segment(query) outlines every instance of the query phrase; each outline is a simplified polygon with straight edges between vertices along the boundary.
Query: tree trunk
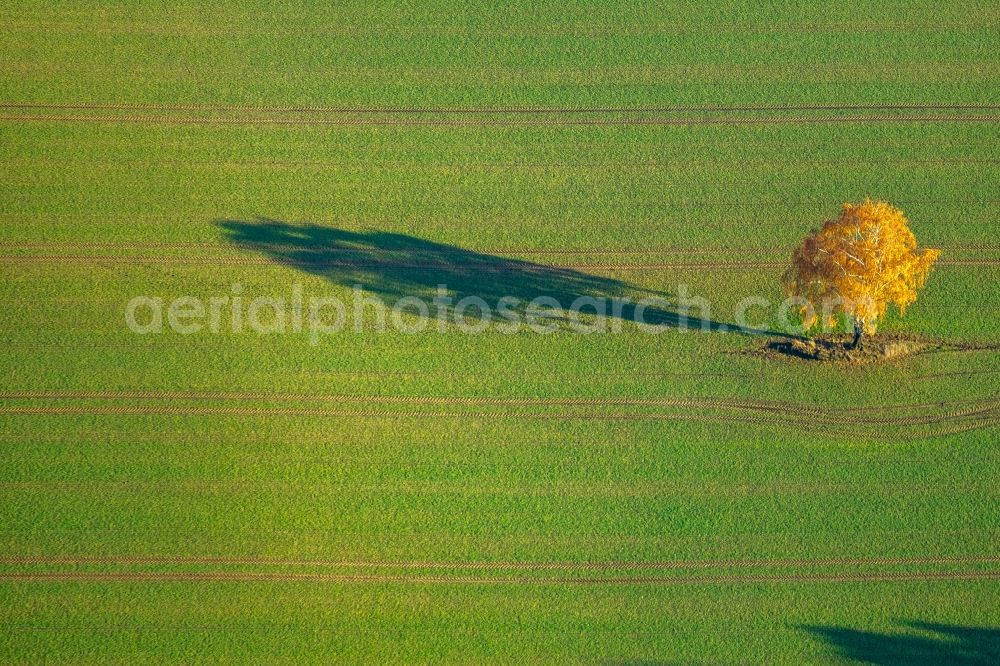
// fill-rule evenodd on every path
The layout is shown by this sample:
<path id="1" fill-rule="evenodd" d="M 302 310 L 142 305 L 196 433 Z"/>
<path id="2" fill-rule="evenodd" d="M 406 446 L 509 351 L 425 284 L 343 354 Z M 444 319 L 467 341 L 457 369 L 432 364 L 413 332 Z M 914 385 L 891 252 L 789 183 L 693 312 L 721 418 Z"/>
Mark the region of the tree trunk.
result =
<path id="1" fill-rule="evenodd" d="M 857 348 L 861 341 L 863 334 L 863 325 L 860 320 L 854 319 L 854 337 L 852 342 L 849 348 L 853 350 Z"/>

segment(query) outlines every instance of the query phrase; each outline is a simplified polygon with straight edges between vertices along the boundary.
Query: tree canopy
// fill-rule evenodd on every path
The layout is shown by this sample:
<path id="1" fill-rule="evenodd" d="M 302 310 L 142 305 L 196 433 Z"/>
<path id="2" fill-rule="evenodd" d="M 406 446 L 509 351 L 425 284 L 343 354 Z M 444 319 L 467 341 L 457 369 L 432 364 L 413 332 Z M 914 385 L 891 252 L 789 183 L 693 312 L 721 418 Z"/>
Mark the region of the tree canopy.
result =
<path id="1" fill-rule="evenodd" d="M 802 300 L 803 325 L 807 331 L 818 324 L 834 325 L 839 314 L 852 318 L 857 336 L 874 333 L 889 304 L 895 304 L 902 315 L 916 298 L 940 252 L 933 249 L 918 249 L 916 240 L 902 211 L 885 202 L 866 200 L 860 204 L 845 203 L 838 218 L 825 222 L 821 228 L 810 233 L 794 251 L 792 265 L 782 278 L 787 294 Z"/>

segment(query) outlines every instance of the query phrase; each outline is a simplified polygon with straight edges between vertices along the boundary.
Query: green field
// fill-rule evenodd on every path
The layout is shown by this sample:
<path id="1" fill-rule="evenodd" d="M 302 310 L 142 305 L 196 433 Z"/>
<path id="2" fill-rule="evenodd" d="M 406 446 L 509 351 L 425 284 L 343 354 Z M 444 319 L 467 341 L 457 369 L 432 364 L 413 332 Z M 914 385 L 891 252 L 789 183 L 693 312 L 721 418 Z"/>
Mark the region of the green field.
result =
<path id="1" fill-rule="evenodd" d="M 250 2 L 17 2 L 0 8 L 0 333 L 0 663 L 382 662 L 684 664 L 992 664 L 1000 661 L 1000 361 L 996 320 L 1000 306 L 1000 9 L 994 3 L 852 0 L 843 3 L 671 2 L 474 3 Z M 741 301 L 751 296 L 781 303 L 780 277 L 799 238 L 850 201 L 885 199 L 904 210 L 921 244 L 943 250 L 939 264 L 905 319 L 891 313 L 881 329 L 941 339 L 960 347 L 869 366 L 811 363 L 761 354 L 769 336 L 732 331 Z M 506 332 L 495 322 L 470 335 L 451 317 L 416 334 L 361 324 L 314 339 L 307 330 L 260 334 L 223 317 L 218 332 L 136 334 L 125 323 L 132 297 L 331 297 L 429 298 L 440 283 L 455 297 L 664 298 L 657 335 L 616 317 L 609 332 Z M 710 301 L 713 331 L 684 330 L 676 318 L 683 294 Z M 755 329 L 780 330 L 777 307 L 754 309 Z"/>

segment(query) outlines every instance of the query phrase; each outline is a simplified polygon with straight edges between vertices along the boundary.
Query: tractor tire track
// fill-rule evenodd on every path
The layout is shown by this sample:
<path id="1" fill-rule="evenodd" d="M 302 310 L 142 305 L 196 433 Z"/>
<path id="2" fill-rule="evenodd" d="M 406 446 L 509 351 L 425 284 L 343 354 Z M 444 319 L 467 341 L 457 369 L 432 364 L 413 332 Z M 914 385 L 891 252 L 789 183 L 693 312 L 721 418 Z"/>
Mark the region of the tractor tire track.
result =
<path id="1" fill-rule="evenodd" d="M 475 585 L 507 585 L 516 586 L 539 585 L 639 585 L 648 586 L 673 585 L 784 584 L 823 583 L 970 581 L 987 581 L 1000 580 L 1000 570 L 972 570 L 968 571 L 878 572 L 872 573 L 795 574 L 685 576 L 597 577 L 571 576 L 550 577 L 357 574 L 270 572 L 0 572 L 0 582 L 14 583 L 19 582 L 163 583 L 180 582 L 200 583 L 223 582 L 250 583 L 355 583 Z"/>
<path id="2" fill-rule="evenodd" d="M 140 497 L 178 497 L 177 493 L 205 495 L 218 500 L 223 493 L 228 497 L 274 495 L 294 497 L 379 497 L 492 497 L 511 498 L 520 501 L 530 498 L 575 499 L 618 499 L 707 498 L 712 499 L 760 497 L 793 498 L 828 496 L 850 497 L 863 494 L 874 499 L 897 497 L 913 500 L 926 496 L 934 497 L 973 496 L 995 500 L 999 492 L 990 482 L 970 483 L 949 483 L 946 488 L 936 484 L 914 486 L 910 481 L 867 483 L 826 481 L 812 482 L 721 483 L 717 482 L 634 482 L 623 485 L 615 483 L 567 482 L 531 484 L 502 484 L 429 481 L 400 481 L 376 483 L 350 482 L 299 482 L 284 480 L 257 480 L 213 478 L 182 480 L 84 480 L 54 479 L 0 482 L 0 489 L 9 497 L 11 492 L 34 498 L 71 493 L 76 497 L 100 501 L 127 498 L 133 500 Z"/>
<path id="3" fill-rule="evenodd" d="M 367 161 L 354 159 L 298 160 L 250 160 L 216 159 L 207 160 L 145 159 L 120 160 L 83 158 L 74 163 L 92 166 L 125 168 L 130 169 L 156 167 L 218 167 L 228 169 L 288 169 L 324 169 L 334 167 L 349 167 L 357 170 L 368 169 L 403 168 L 445 172 L 475 169 L 501 171 L 523 170 L 528 171 L 563 170 L 590 171 L 604 169 L 621 171 L 677 168 L 715 170 L 721 165 L 729 166 L 733 161 L 730 157 L 651 160 L 634 160 L 538 162 L 523 161 L 501 162 L 471 161 L 447 161 L 377 160 Z M 889 158 L 823 159 L 790 157 L 785 159 L 740 159 L 744 166 L 779 168 L 796 170 L 804 167 L 883 166 L 889 164 L 919 166 L 979 166 L 1000 164 L 1000 159 L 980 158 Z M 67 163 L 66 159 L 35 157 L 0 157 L 0 163 L 25 167 L 64 167 Z"/>
<path id="4" fill-rule="evenodd" d="M 238 408 L 230 407 L 200 408 L 111 406 L 104 408 L 92 407 L 0 407 L 0 416 L 175 416 L 179 417 L 208 416 L 327 418 L 392 420 L 409 419 L 445 419 L 466 421 L 470 419 L 515 419 L 545 421 L 592 421 L 621 422 L 666 421 L 759 426 L 790 425 L 817 435 L 851 437 L 859 436 L 856 428 L 810 420 L 803 420 L 779 414 L 708 415 L 688 412 L 672 414 L 656 413 L 604 413 L 582 412 L 539 413 L 506 410 L 478 411 L 393 411 L 352 409 L 331 410 Z M 874 441 L 895 441 L 900 437 L 876 432 L 864 433 L 867 439 Z"/>
<path id="5" fill-rule="evenodd" d="M 725 569 L 771 569 L 852 566 L 903 566 L 991 564 L 1000 563 L 1000 555 L 964 556 L 789 558 L 767 559 L 670 560 L 650 561 L 543 561 L 533 562 L 497 561 L 353 560 L 320 560 L 259 557 L 230 557 L 154 556 L 32 556 L 0 555 L 0 566 L 38 566 L 94 565 L 115 566 L 153 565 L 256 566 L 337 568 L 356 569 L 425 569 L 448 570 L 529 571 L 563 570 L 570 571 L 702 570 Z"/>
<path id="6" fill-rule="evenodd" d="M 127 102 L 107 103 L 56 103 L 0 101 L 0 109 L 120 111 L 169 111 L 283 113 L 370 114 L 456 114 L 467 115 L 490 114 L 604 114 L 754 112 L 778 111 L 783 112 L 818 111 L 855 111 L 1000 110 L 1000 104 L 975 103 L 855 104 L 820 104 L 806 105 L 784 104 L 734 105 L 672 105 L 647 107 L 629 106 L 565 107 L 518 106 L 442 107 L 339 106 L 305 105 L 272 106 L 266 105 L 194 104 L 132 103 Z"/>
<path id="7" fill-rule="evenodd" d="M 549 398 L 489 396 L 400 396 L 342 394 L 338 395 L 281 392 L 239 391 L 181 391 L 142 390 L 56 391 L 0 391 L 0 400 L 117 400 L 283 402 L 292 401 L 315 402 L 330 402 L 435 405 L 494 406 L 534 407 L 539 406 L 618 406 L 747 408 L 818 415 L 849 412 L 882 412 L 888 410 L 923 410 L 969 403 L 981 407 L 1000 407 L 1000 397 L 921 403 L 868 406 L 820 407 L 784 401 L 750 400 L 735 400 L 704 398 L 557 397 Z"/>
<path id="8" fill-rule="evenodd" d="M 3 16 L 16 30 L 60 30 L 85 28 L 89 32 L 113 35 L 149 34 L 161 37 L 231 37 L 236 36 L 271 39 L 278 37 L 293 39 L 314 36 L 329 38 L 336 37 L 356 38 L 360 35 L 384 37 L 420 36 L 484 38 L 534 38 L 632 36 L 648 37 L 653 36 L 700 33 L 706 28 L 696 23 L 677 21 L 667 23 L 645 22 L 638 24 L 581 23 L 505 26 L 474 26 L 439 23 L 404 25 L 398 23 L 376 23 L 333 25 L 285 26 L 282 21 L 263 20 L 253 27 L 229 25 L 222 26 L 184 21 L 165 24 L 159 21 L 130 20 L 120 16 L 110 17 L 98 24 L 63 18 L 56 20 L 34 17 L 29 20 L 17 14 L 7 14 Z M 757 25 L 729 22 L 713 24 L 712 31 L 723 34 L 760 35 L 814 34 L 820 32 L 884 32 L 974 30 L 994 26 L 996 21 L 992 13 L 981 12 L 976 15 L 976 20 L 899 21 L 869 20 L 762 23 Z"/>
<path id="9" fill-rule="evenodd" d="M 85 255 L 0 255 L 0 263 L 34 265 L 111 263 L 131 265 L 163 265 L 288 266 L 292 267 L 364 269 L 391 268 L 425 270 L 466 268 L 496 273 L 525 271 L 525 263 L 531 268 L 544 269 L 599 270 L 656 270 L 698 268 L 775 268 L 788 266 L 788 260 L 717 260 L 666 262 L 574 263 L 558 263 L 534 265 L 514 259 L 497 258 L 492 261 L 474 262 L 414 262 L 374 261 L 352 262 L 335 260 L 229 256 L 177 256 Z M 1000 266 L 1000 258 L 980 258 L 976 259 L 943 259 L 936 262 L 936 266 Z M 503 265 L 503 261 L 509 261 L 511 265 Z"/>
<path id="10" fill-rule="evenodd" d="M 998 123 L 1000 119 L 998 115 L 886 115 L 758 117 L 702 118 L 642 118 L 632 117 L 593 119 L 574 117 L 561 119 L 556 117 L 540 118 L 479 116 L 475 118 L 427 117 L 400 118 L 388 116 L 373 117 L 369 116 L 336 118 L 214 117 L 159 116 L 151 115 L 105 115 L 7 114 L 0 116 L 0 122 L 27 122 L 105 124 L 148 124 L 211 126 L 317 126 L 337 127 L 390 126 L 403 127 L 491 127 L 496 126 L 541 127 L 594 126 L 744 126 L 891 123 L 909 124 L 921 123 Z"/>
<path id="11" fill-rule="evenodd" d="M 297 267 L 342 268 L 393 268 L 422 270 L 465 268 L 498 273 L 523 271 L 527 268 L 546 269 L 639 269 L 684 268 L 785 266 L 787 261 L 734 260 L 644 263 L 570 263 L 535 265 L 513 259 L 485 259 L 481 261 L 436 262 L 388 261 L 360 261 L 354 262 L 337 260 L 230 256 L 191 256 L 67 255 L 0 255 L 0 263 L 43 265 L 64 263 L 71 264 L 82 264 L 105 262 L 135 265 L 202 265 L 257 266 L 277 265 Z M 1000 259 L 992 260 L 1000 264 Z"/>
<path id="12" fill-rule="evenodd" d="M 281 243 L 171 242 L 44 241 L 0 241 L 0 248 L 11 250 L 36 250 L 47 249 L 158 250 L 169 249 L 184 250 L 285 251 L 292 250 L 303 253 L 361 255 L 366 254 L 364 249 L 335 246 L 295 247 Z M 735 254 L 741 256 L 758 253 L 773 255 L 776 248 L 719 246 L 712 247 L 609 248 L 589 247 L 557 247 L 526 247 L 439 249 L 430 248 L 421 250 L 423 254 L 445 257 L 461 257 L 471 253 L 486 255 L 570 255 L 577 256 L 604 255 Z M 1000 252 L 1000 244 L 936 244 L 936 248 L 943 251 Z M 784 250 L 791 253 L 795 246 L 785 246 Z M 49 255 L 55 257 L 63 255 Z"/>
<path id="13" fill-rule="evenodd" d="M 350 397 L 346 402 L 419 405 L 457 405 L 469 407 L 494 406 L 527 408 L 577 406 L 602 407 L 629 406 L 708 410 L 727 410 L 745 413 L 735 415 L 693 413 L 576 411 L 551 413 L 504 409 L 465 411 L 391 411 L 376 409 L 338 409 L 244 405 L 230 406 L 142 405 L 0 406 L 0 415 L 29 415 L 73 416 L 79 415 L 282 416 L 341 418 L 514 418 L 545 420 L 705 420 L 717 422 L 772 424 L 781 423 L 827 429 L 831 427 L 872 426 L 907 427 L 971 421 L 988 421 L 1000 412 L 1000 405 L 995 401 L 985 401 L 967 409 L 931 414 L 874 417 L 861 414 L 830 412 L 819 408 L 720 401 L 716 403 L 693 400 L 683 400 L 650 404 L 610 400 L 599 402 L 579 399 L 543 401 L 537 400 L 489 398 L 484 399 L 397 397 Z"/>

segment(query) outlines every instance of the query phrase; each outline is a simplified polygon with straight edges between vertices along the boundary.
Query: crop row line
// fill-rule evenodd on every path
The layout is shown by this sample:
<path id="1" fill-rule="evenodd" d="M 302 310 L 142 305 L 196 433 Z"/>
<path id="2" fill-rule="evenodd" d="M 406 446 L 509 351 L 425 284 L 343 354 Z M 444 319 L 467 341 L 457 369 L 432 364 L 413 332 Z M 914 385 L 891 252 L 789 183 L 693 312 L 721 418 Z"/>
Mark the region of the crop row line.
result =
<path id="1" fill-rule="evenodd" d="M 508 265 L 487 257 L 481 261 L 435 262 L 391 261 L 368 260 L 355 262 L 317 258 L 218 256 L 189 256 L 79 255 L 0 255 L 0 263 L 33 264 L 111 262 L 130 264 L 263 265 L 277 264 L 352 268 L 401 268 L 424 269 L 449 268 L 473 268 L 478 271 L 503 272 L 525 270 L 522 265 L 512 262 Z M 618 268 L 731 267 L 764 267 L 784 265 L 788 262 L 743 260 L 659 263 L 582 263 L 539 266 L 539 268 L 562 268 L 585 269 Z M 1000 259 L 986 259 L 981 261 L 1000 262 Z"/>
<path id="2" fill-rule="evenodd" d="M 0 415 L 23 416 L 81 416 L 88 415 L 111 416 L 284 416 L 326 418 L 385 418 L 394 419 L 417 418 L 460 419 L 474 418 L 552 420 L 632 421 L 677 421 L 694 420 L 772 425 L 779 423 L 817 429 L 827 429 L 835 427 L 872 426 L 902 427 L 935 425 L 956 422 L 992 423 L 1000 413 L 1000 405 L 992 404 L 935 414 L 871 417 L 853 413 L 840 414 L 808 408 L 798 410 L 778 407 L 772 408 L 749 405 L 715 405 L 690 401 L 688 405 L 679 400 L 673 407 L 681 409 L 730 410 L 738 414 L 710 414 L 687 412 L 668 413 L 659 411 L 615 412 L 600 411 L 544 412 L 516 410 L 438 411 L 391 411 L 375 409 L 341 409 L 263 406 L 257 405 L 188 406 L 182 405 L 47 405 L 0 406 Z M 617 406 L 612 403 L 598 404 L 588 406 Z M 542 403 L 533 406 L 561 406 Z M 529 405 L 506 405 L 520 407 Z"/>
<path id="3" fill-rule="evenodd" d="M 819 407 L 783 401 L 743 400 L 726 400 L 701 398 L 561 397 L 441 396 L 333 395 L 277 392 L 135 390 L 58 391 L 0 391 L 0 400 L 129 400 L 246 402 L 251 401 L 271 401 L 338 402 L 372 404 L 464 405 L 469 406 L 617 406 L 754 408 L 766 410 L 819 414 L 851 412 L 883 412 L 887 410 L 920 410 L 964 404 L 983 406 L 1000 406 L 1000 397 L 913 404 L 898 404 L 869 406 Z"/>
<path id="4" fill-rule="evenodd" d="M 745 371 L 735 372 L 707 371 L 674 372 L 664 371 L 608 372 L 547 372 L 543 375 L 526 375 L 522 372 L 509 375 L 520 380 L 545 381 L 560 383 L 571 377 L 577 382 L 582 379 L 635 379 L 680 378 L 697 379 L 720 378 L 760 380 L 759 375 Z M 139 344 L 131 342 L 81 343 L 77 340 L 65 342 L 13 341 L 7 340 L 4 344 L 7 348 L 48 349 L 111 349 L 174 348 L 191 347 L 191 341 L 160 339 Z M 306 371 L 295 373 L 300 375 L 360 378 L 443 378 L 468 380 L 469 376 L 467 372 L 448 370 L 328 370 Z M 1000 374 L 1000 368 L 985 368 L 981 369 L 942 371 L 923 374 L 912 374 L 905 377 L 906 381 L 938 379 L 953 377 Z M 964 350 L 997 350 L 999 346 L 982 344 Z M 497 370 L 491 369 L 490 378 L 498 377 Z M 317 397 L 303 394 L 303 397 Z"/>
<path id="5" fill-rule="evenodd" d="M 25 158 L 0 158 L 0 164 L 12 164 L 42 166 L 76 164 L 91 166 L 115 166 L 128 169 L 138 166 L 204 167 L 208 166 L 239 167 L 258 169 L 274 167 L 291 168 L 324 167 L 348 167 L 359 171 L 363 169 L 369 174 L 372 169 L 410 167 L 431 171 L 480 169 L 527 170 L 564 169 L 591 170 L 599 168 L 612 168 L 619 171 L 674 166 L 690 169 L 693 165 L 715 170 L 720 164 L 733 165 L 733 156 L 722 158 L 695 158 L 668 160 L 636 160 L 626 159 L 610 161 L 518 162 L 457 161 L 447 162 L 404 160 L 378 160 L 372 161 L 353 159 L 307 160 L 244 160 L 116 159 L 83 159 L 73 162 L 63 158 L 45 158 L 33 156 Z M 848 165 L 855 167 L 862 165 L 883 167 L 887 165 L 940 166 L 976 166 L 1000 164 L 1000 160 L 988 158 L 902 158 L 893 156 L 880 159 L 866 158 L 822 159 L 790 157 L 779 159 L 739 159 L 740 166 L 797 167 L 838 166 Z"/>
<path id="6" fill-rule="evenodd" d="M 435 107 L 347 106 L 293 105 L 182 104 L 118 102 L 108 103 L 85 102 L 61 103 L 0 101 L 0 109 L 63 110 L 105 110 L 233 112 L 296 113 L 368 114 L 456 114 L 463 115 L 486 114 L 608 114 L 748 112 L 852 111 L 933 110 L 1000 110 L 1000 104 L 980 103 L 814 104 L 766 104 L 633 106 L 559 107 L 525 106 Z"/>
<path id="7" fill-rule="evenodd" d="M 80 565 L 193 565 L 216 566 L 265 566 L 364 569 L 506 570 L 524 571 L 547 570 L 620 571 L 648 570 L 761 569 L 854 566 L 898 566 L 987 564 L 1000 563 L 1000 555 L 991 554 L 974 556 L 856 557 L 747 559 L 628 561 L 494 561 L 366 560 L 319 560 L 266 557 L 219 557 L 171 555 L 129 556 L 98 555 L 90 556 L 42 556 L 0 555 L 0 565 L 12 566 L 40 565 L 51 566 Z"/>
<path id="8" fill-rule="evenodd" d="M 743 210 L 758 208 L 764 209 L 785 206 L 813 206 L 829 208 L 831 198 L 771 198 L 763 197 L 757 198 L 709 200 L 696 197 L 675 199 L 670 196 L 641 206 L 642 211 L 663 211 L 674 212 L 687 208 L 737 208 Z M 1000 204 L 1000 198 L 967 196 L 955 198 L 912 198 L 908 196 L 893 197 L 898 204 L 907 206 L 920 205 L 940 207 L 945 206 L 967 207 L 971 205 L 983 206 Z M 147 220 L 158 220 L 179 221 L 176 213 L 144 212 L 140 215 L 135 213 L 122 214 L 131 222 Z M 75 223 L 83 221 L 102 221 L 109 218 L 105 215 L 95 216 L 88 220 L 78 212 L 59 213 L 55 212 L 45 215 L 50 219 L 64 217 Z M 385 220 L 376 216 L 350 219 L 355 223 L 354 229 L 364 229 L 368 226 Z M 11 212 L 0 212 L 0 219 L 22 216 Z M 434 221 L 453 221 L 451 217 L 434 217 Z M 326 200 L 311 198 L 308 203 L 324 203 Z M 256 221 L 274 221 L 267 218 L 260 218 Z M 36 215 L 26 215 L 34 221 Z M 205 220 L 192 220 L 203 224 Z M 186 201 L 201 201 L 190 198 Z"/>
<path id="9" fill-rule="evenodd" d="M 308 266 L 357 269 L 364 268 L 443 269 L 467 268 L 487 272 L 523 272 L 527 267 L 542 270 L 571 269 L 580 270 L 651 270 L 685 268 L 770 268 L 787 266 L 788 261 L 766 260 L 732 260 L 672 262 L 570 263 L 535 265 L 513 260 L 486 257 L 481 261 L 427 262 L 366 260 L 357 262 L 300 257 L 189 256 L 81 255 L 0 255 L 0 263 L 21 264 L 42 264 L 110 262 L 124 264 L 213 265 L 269 265 Z M 935 263 L 939 266 L 1000 266 L 1000 258 L 976 258 L 972 259 L 943 259 Z"/>
<path id="10" fill-rule="evenodd" d="M 944 571 L 792 574 L 747 575 L 599 577 L 567 576 L 557 577 L 351 574 L 273 572 L 0 572 L 0 582 L 121 582 L 125 583 L 162 582 L 246 582 L 364 583 L 509 585 L 691 585 L 832 583 L 898 582 L 967 581 L 985 581 L 1000 580 L 1000 570 L 971 570 L 967 571 Z"/>
<path id="11" fill-rule="evenodd" d="M 0 114 L 0 121 L 14 122 L 128 123 L 186 125 L 289 126 L 430 126 L 453 127 L 526 126 L 546 127 L 573 126 L 691 126 L 714 125 L 747 126 L 764 125 L 893 123 L 1000 123 L 999 115 L 949 115 L 905 116 L 883 115 L 758 117 L 752 118 L 637 118 L 633 117 L 613 118 L 534 118 L 512 117 L 442 118 L 351 117 L 337 118 L 201 117 L 132 115 Z"/>
<path id="12" fill-rule="evenodd" d="M 865 21 L 855 17 L 848 21 L 712 21 L 708 23 L 678 20 L 664 22 L 649 20 L 627 23 L 616 21 L 612 23 L 572 22 L 532 22 L 520 25 L 507 23 L 476 25 L 449 23 L 372 22 L 350 23 L 337 21 L 332 23 L 316 22 L 311 15 L 306 22 L 286 23 L 288 15 L 282 11 L 279 21 L 256 15 L 252 24 L 212 23 L 201 18 L 196 21 L 135 20 L 134 16 L 119 14 L 102 16 L 102 22 L 73 20 L 69 16 L 55 19 L 12 12 L 0 13 L 11 30 L 53 30 L 78 29 L 90 34 L 148 34 L 176 37 L 231 37 L 240 36 L 301 38 L 319 36 L 328 38 L 336 36 L 357 39 L 359 35 L 395 38 L 414 35 L 459 37 L 528 38 L 650 36 L 685 34 L 710 34 L 769 35 L 805 34 L 829 32 L 901 34 L 910 31 L 928 31 L 935 34 L 955 30 L 969 31 L 997 26 L 996 14 L 980 11 L 975 16 L 967 15 L 964 20 L 942 20 L 934 15 L 923 21 L 874 19 Z"/>
<path id="13" fill-rule="evenodd" d="M 670 548 L 681 542 L 713 543 L 722 548 L 733 545 L 734 535 L 708 532 L 685 536 L 679 533 L 644 534 L 615 532 L 606 534 L 599 531 L 564 533 L 530 531 L 508 535 L 500 543 L 534 546 L 560 547 L 566 544 L 578 545 L 607 544 L 614 546 L 641 544 Z M 29 534 L 72 535 L 70 542 L 82 535 L 126 535 L 137 539 L 152 534 L 167 535 L 196 542 L 196 537 L 229 538 L 225 533 L 185 524 L 159 525 L 120 521 L 110 526 L 79 525 L 73 526 L 38 523 L 27 528 Z M 376 536 L 407 547 L 415 543 L 458 544 L 451 552 L 467 547 L 470 542 L 477 541 L 488 548 L 499 544 L 489 533 L 479 534 L 464 531 L 442 532 L 417 532 L 401 534 L 397 531 L 380 530 L 373 532 L 362 527 L 338 533 L 342 538 L 358 538 L 361 544 L 365 537 Z M 972 537 L 984 542 L 999 536 L 996 527 L 949 527 L 949 523 L 934 524 L 925 522 L 921 527 L 879 528 L 878 534 L 884 537 L 947 537 L 964 540 Z M 248 546 L 260 546 L 262 536 L 271 539 L 309 535 L 318 538 L 314 543 L 328 543 L 331 536 L 330 527 L 310 527 L 309 523 L 280 527 L 261 523 L 253 532 L 232 535 Z M 801 528 L 763 529 L 735 535 L 739 543 L 771 545 L 774 540 L 801 535 Z M 25 526 L 12 526 L 6 522 L 0 528 L 0 536 L 9 544 L 25 535 Z M 861 535 L 851 526 L 826 532 L 830 536 L 856 539 Z"/>
<path id="14" fill-rule="evenodd" d="M 450 411 L 392 411 L 368 409 L 320 409 L 237 407 L 120 406 L 0 407 L 0 416 L 171 416 L 184 417 L 211 416 L 324 418 L 392 420 L 411 419 L 425 419 L 466 421 L 470 419 L 516 419 L 542 421 L 618 422 L 623 423 L 656 422 L 682 422 L 740 424 L 769 427 L 778 424 L 795 426 L 801 429 L 829 435 L 857 436 L 856 427 L 846 423 L 824 423 L 814 419 L 779 413 L 706 414 L 690 411 L 670 414 L 659 412 L 601 412 L 583 411 L 548 413 L 504 410 Z M 974 429 L 993 427 L 994 423 L 984 417 L 973 417 L 957 421 Z M 888 439 L 879 432 L 866 432 L 865 436 L 871 440 Z"/>
<path id="15" fill-rule="evenodd" d="M 411 481 L 396 480 L 379 483 L 319 480 L 305 481 L 232 479 L 118 480 L 92 480 L 86 481 L 55 479 L 24 481 L 0 481 L 0 493 L 9 498 L 12 492 L 29 495 L 36 500 L 44 495 L 63 496 L 68 493 L 102 497 L 137 497 L 155 493 L 157 497 L 174 496 L 178 493 L 216 496 L 220 493 L 260 498 L 267 494 L 290 496 L 337 497 L 358 501 L 376 497 L 382 500 L 391 496 L 439 497 L 544 498 L 558 500 L 573 498 L 601 498 L 638 499 L 677 497 L 717 500 L 734 497 L 777 497 L 856 496 L 862 494 L 870 498 L 940 496 L 970 495 L 997 502 L 998 491 L 992 483 L 953 482 L 915 485 L 910 481 L 868 483 L 854 482 L 811 482 L 713 483 L 702 480 L 683 483 L 630 481 L 626 483 L 556 482 L 526 484 L 469 482 Z"/>
<path id="16" fill-rule="evenodd" d="M 134 250 L 153 249 L 218 249 L 228 247 L 235 250 L 292 250 L 303 253 L 344 254 L 364 255 L 368 252 L 364 248 L 317 244 L 311 247 L 298 247 L 291 243 L 279 243 L 263 242 L 258 243 L 184 242 L 157 241 L 153 242 L 77 241 L 0 241 L 0 249 L 130 249 Z M 519 247 L 499 248 L 428 248 L 420 250 L 421 254 L 446 257 L 451 256 L 464 257 L 471 253 L 483 255 L 645 255 L 670 254 L 717 254 L 736 253 L 742 255 L 756 252 L 773 254 L 776 248 L 723 246 L 707 247 L 607 248 L 591 247 Z M 957 244 L 935 244 L 936 248 L 946 251 L 1000 251 L 1000 244 L 961 243 Z M 791 252 L 793 246 L 786 246 L 786 251 Z"/>

